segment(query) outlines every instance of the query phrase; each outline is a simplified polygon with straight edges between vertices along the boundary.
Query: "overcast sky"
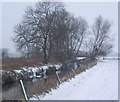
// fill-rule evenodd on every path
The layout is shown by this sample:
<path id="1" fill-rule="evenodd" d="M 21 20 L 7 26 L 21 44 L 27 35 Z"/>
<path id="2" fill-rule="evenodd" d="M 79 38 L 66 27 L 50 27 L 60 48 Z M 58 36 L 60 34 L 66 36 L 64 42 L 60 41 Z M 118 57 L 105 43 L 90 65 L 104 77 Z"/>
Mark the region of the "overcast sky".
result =
<path id="1" fill-rule="evenodd" d="M 66 4 L 66 9 L 70 12 L 75 16 L 81 16 L 85 18 L 88 21 L 89 25 L 93 24 L 96 17 L 100 15 L 101 15 L 105 18 L 109 19 L 113 24 L 112 23 L 111 35 L 112 33 L 112 38 L 115 39 L 113 42 L 115 46 L 114 49 L 115 52 L 117 52 L 118 44 L 118 12 L 117 2 L 115 3 L 111 2 L 113 3 L 107 2 L 109 3 L 91 3 L 71 2 L 64 2 L 65 6 Z M 12 52 L 14 53 L 15 51 L 15 46 L 12 40 L 12 39 L 14 36 L 15 35 L 13 31 L 14 26 L 20 22 L 22 20 L 24 12 L 27 6 L 33 5 L 36 3 L 28 2 L 9 2 L 5 3 L 2 3 L 2 18 L 0 18 L 0 22 L 2 19 L 2 39 L 0 36 L 0 40 L 2 40 L 2 46 L 3 48 L 7 48 Z M 0 47 L 1 49 L 1 44 Z M 0 6 L 1 8 L 1 4 Z"/>

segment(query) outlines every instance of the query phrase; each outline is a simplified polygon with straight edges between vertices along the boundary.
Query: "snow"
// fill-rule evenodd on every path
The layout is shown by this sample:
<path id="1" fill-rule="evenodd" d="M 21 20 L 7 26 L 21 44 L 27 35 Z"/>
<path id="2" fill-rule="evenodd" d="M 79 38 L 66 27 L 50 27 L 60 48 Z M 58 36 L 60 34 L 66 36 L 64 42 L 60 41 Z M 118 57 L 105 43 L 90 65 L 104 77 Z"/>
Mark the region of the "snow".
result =
<path id="1" fill-rule="evenodd" d="M 55 67 L 58 71 L 61 67 L 63 65 L 61 64 L 56 64 Z"/>
<path id="2" fill-rule="evenodd" d="M 77 63 L 74 63 L 74 69 L 77 69 L 78 67 Z"/>
<path id="3" fill-rule="evenodd" d="M 59 85 L 60 86 L 56 89 L 51 89 L 53 90 L 44 96 L 42 95 L 33 95 L 33 97 L 29 99 L 32 100 L 66 100 L 118 100 L 118 60 L 102 60 L 104 61 L 99 61 L 97 65 L 90 69 L 85 72 L 82 73 L 78 75 L 70 80 Z"/>
<path id="4" fill-rule="evenodd" d="M 48 68 L 48 66 L 43 66 L 41 67 L 43 70 L 47 70 Z"/>
<path id="5" fill-rule="evenodd" d="M 103 59 L 104 59 L 111 60 L 109 59 L 114 60 L 118 60 L 118 57 L 103 57 Z"/>
<path id="6" fill-rule="evenodd" d="M 0 73 L 4 72 L 2 71 L 4 70 L 0 70 Z"/>
<path id="7" fill-rule="evenodd" d="M 27 68 L 30 69 L 28 71 L 32 70 L 31 71 L 33 72 L 33 76 L 36 77 L 36 73 L 38 70 L 38 68 L 36 67 L 31 67 Z"/>
<path id="8" fill-rule="evenodd" d="M 38 67 L 30 67 L 26 70 L 29 72 L 30 71 L 31 72 L 32 71 L 34 75 L 32 76 L 36 77 L 40 77 L 41 76 L 36 76 L 36 71 L 37 73 L 40 68 L 40 70 L 43 69 L 44 73 L 44 75 L 49 68 L 50 67 L 54 67 L 54 65 L 56 69 L 60 69 L 61 68 L 61 64 L 57 64 L 51 65 L 53 64 L 49 64 L 44 66 Z M 24 70 L 25 70 L 25 69 L 24 68 Z"/>
<path id="9" fill-rule="evenodd" d="M 14 70 L 14 72 L 19 73 L 21 73 L 22 70 Z"/>
<path id="10" fill-rule="evenodd" d="M 24 73 L 30 73 L 31 75 L 28 77 L 31 78 L 35 77 L 39 78 L 43 76 L 39 75 L 36 75 L 37 72 L 41 73 L 42 70 L 44 75 L 45 75 L 47 70 L 51 67 L 55 67 L 58 71 L 61 67 L 63 65 L 60 63 L 56 64 L 47 64 L 43 66 L 39 66 L 29 67 L 25 66 L 21 68 L 18 70 L 13 70 L 13 72 L 15 72 L 17 74 L 16 79 L 17 80 L 19 80 L 19 78 L 17 78 L 18 75 L 24 75 Z M 2 74 L 3 70 L 0 70 L 0 74 Z M 10 71 L 7 71 L 7 73 L 10 73 Z M 29 75 L 29 74 L 28 74 L 28 75 Z"/>
<path id="11" fill-rule="evenodd" d="M 85 59 L 87 57 L 76 57 L 77 60 Z"/>

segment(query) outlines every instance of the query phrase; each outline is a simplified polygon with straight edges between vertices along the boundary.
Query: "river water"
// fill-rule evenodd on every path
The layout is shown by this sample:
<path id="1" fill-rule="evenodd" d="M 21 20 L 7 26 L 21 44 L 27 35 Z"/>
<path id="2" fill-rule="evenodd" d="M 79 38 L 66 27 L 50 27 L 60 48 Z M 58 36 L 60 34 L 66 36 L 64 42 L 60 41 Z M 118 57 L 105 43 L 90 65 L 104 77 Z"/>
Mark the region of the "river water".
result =
<path id="1" fill-rule="evenodd" d="M 51 76 L 44 78 L 38 78 L 30 79 L 26 81 L 23 81 L 24 86 L 28 97 L 28 99 L 34 95 L 32 94 L 37 94 L 35 93 L 40 94 L 41 92 L 41 90 L 46 90 L 44 89 L 50 85 L 52 85 L 49 87 L 57 86 L 55 85 L 59 84 L 59 82 L 56 76 L 57 75 L 51 75 Z M 23 100 L 25 99 L 23 93 L 21 86 L 19 81 L 15 82 L 14 84 L 6 85 L 2 86 L 2 99 L 5 100 Z M 72 74 L 74 73 L 70 72 L 66 74 L 59 73 L 60 79 L 64 79 L 67 74 L 71 74 L 74 75 Z"/>

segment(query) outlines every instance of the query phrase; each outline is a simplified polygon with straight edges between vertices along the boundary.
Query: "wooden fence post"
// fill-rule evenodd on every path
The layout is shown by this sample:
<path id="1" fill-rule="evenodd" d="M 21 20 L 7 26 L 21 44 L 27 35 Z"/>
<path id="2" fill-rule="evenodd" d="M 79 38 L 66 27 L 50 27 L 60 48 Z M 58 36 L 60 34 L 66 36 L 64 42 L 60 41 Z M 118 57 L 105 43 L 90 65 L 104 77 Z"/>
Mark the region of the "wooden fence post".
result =
<path id="1" fill-rule="evenodd" d="M 24 96 L 26 101 L 28 102 L 28 98 L 24 87 L 23 82 L 21 79 L 20 82 L 22 89 Z"/>
<path id="2" fill-rule="evenodd" d="M 72 72 L 74 73 L 75 76 L 77 74 L 75 72 L 72 68 Z"/>
<path id="3" fill-rule="evenodd" d="M 60 84 L 61 82 L 61 81 L 57 71 L 56 72 L 57 78 L 59 82 Z"/>

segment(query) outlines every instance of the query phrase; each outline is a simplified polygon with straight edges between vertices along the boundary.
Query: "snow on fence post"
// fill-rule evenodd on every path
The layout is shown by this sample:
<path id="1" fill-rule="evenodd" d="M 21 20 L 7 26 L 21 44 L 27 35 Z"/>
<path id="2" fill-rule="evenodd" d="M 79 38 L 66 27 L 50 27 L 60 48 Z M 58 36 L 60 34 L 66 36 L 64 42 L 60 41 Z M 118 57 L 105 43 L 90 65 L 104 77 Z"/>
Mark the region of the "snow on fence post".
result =
<path id="1" fill-rule="evenodd" d="M 76 74 L 75 72 L 72 67 L 72 72 L 73 72 L 75 76 Z"/>
<path id="2" fill-rule="evenodd" d="M 61 81 L 57 71 L 56 72 L 57 78 L 59 82 L 60 84 L 61 82 Z"/>
<path id="3" fill-rule="evenodd" d="M 25 89 L 23 83 L 23 81 L 21 79 L 20 82 L 22 89 L 24 96 L 26 101 L 28 102 L 28 100 Z"/>

